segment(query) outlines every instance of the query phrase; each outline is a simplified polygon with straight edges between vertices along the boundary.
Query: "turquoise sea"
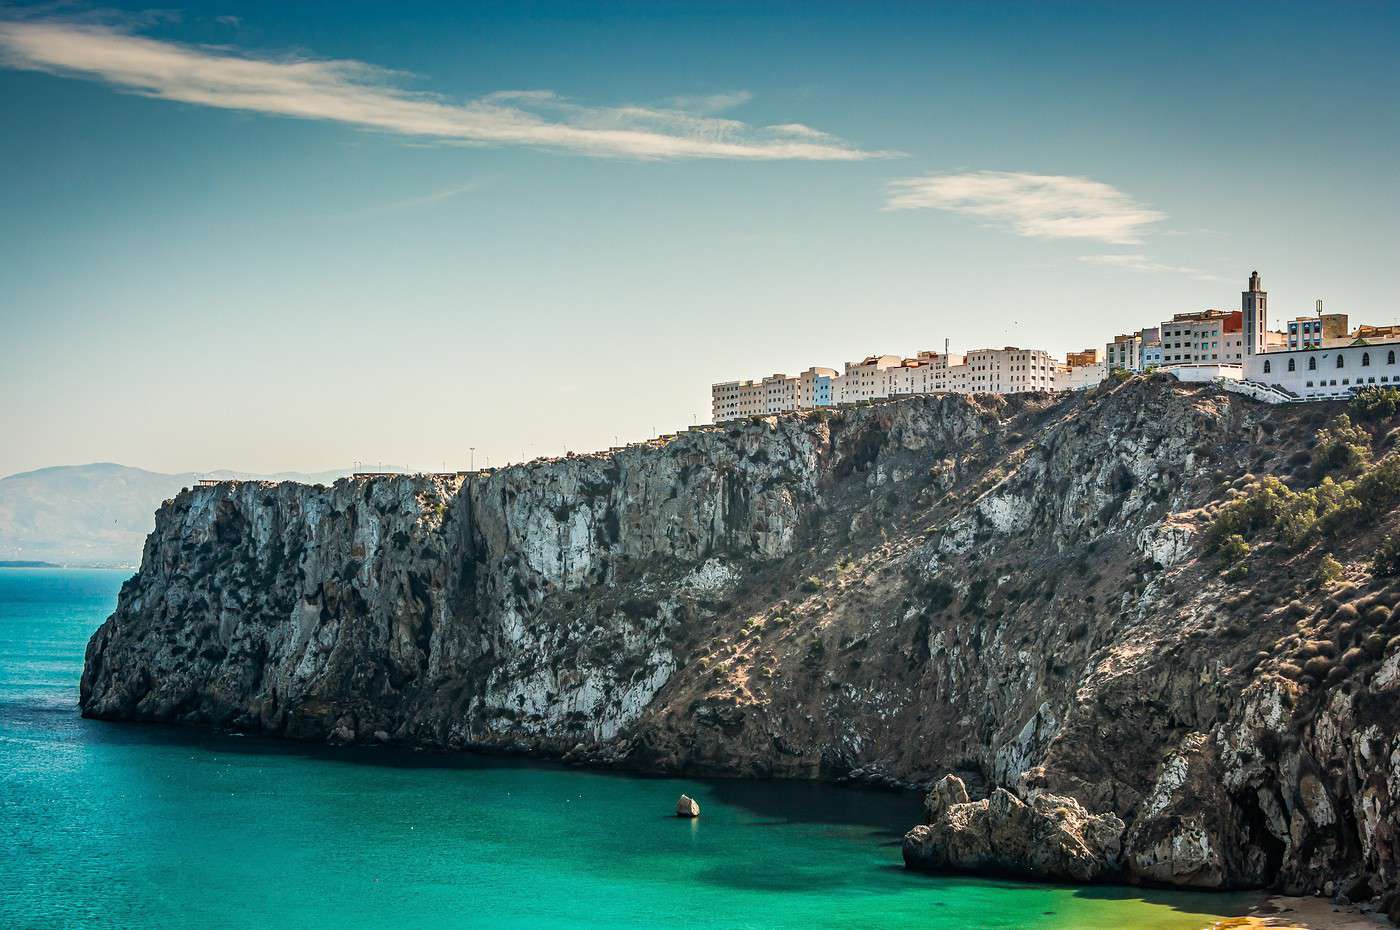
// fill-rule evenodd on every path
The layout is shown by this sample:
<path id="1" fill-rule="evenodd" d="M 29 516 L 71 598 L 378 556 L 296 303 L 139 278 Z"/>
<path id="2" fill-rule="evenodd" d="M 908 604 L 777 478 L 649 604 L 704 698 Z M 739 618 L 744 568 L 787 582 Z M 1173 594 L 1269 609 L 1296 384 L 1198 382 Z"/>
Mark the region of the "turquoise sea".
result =
<path id="1" fill-rule="evenodd" d="M 909 874 L 901 866 L 898 837 L 917 817 L 918 801 L 911 796 L 797 783 L 634 778 L 498 759 L 367 749 L 330 749 L 189 730 L 85 721 L 76 712 L 77 686 L 86 639 L 112 609 L 123 572 L 0 569 L 0 927 L 247 928 L 681 928 L 1200 928 L 1246 904 L 1243 898 L 1114 888 L 1070 888 Z M 669 816 L 682 790 L 698 798 L 704 814 L 694 823 Z"/>

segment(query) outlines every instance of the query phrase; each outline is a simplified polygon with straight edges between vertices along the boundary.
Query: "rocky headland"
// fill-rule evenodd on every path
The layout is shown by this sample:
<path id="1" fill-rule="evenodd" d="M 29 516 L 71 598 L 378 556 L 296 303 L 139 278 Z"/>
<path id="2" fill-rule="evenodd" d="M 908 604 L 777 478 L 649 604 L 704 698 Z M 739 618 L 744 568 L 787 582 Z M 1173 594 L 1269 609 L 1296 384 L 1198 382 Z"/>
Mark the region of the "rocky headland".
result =
<path id="1" fill-rule="evenodd" d="M 80 699 L 87 717 L 216 725 L 303 739 L 521 751 L 643 771 L 854 780 L 894 786 L 935 786 L 903 849 L 910 867 L 1211 888 L 1260 888 L 1389 903 L 1400 886 L 1400 592 L 1400 547 L 1393 543 L 1400 489 L 1392 410 L 1317 404 L 1277 407 L 1159 376 L 1133 378 L 1069 396 L 920 397 L 706 427 L 615 452 L 542 461 L 466 476 L 394 476 L 315 486 L 245 482 L 187 489 L 161 507 L 138 573 L 123 586 L 116 612 L 90 640 Z"/>

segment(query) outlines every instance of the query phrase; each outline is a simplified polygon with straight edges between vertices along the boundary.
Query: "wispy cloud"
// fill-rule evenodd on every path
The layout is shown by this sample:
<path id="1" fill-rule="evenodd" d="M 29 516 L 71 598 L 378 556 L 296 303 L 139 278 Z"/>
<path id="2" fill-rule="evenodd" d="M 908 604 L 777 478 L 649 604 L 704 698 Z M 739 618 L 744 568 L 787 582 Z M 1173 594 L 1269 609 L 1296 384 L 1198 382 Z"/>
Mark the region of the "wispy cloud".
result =
<path id="1" fill-rule="evenodd" d="M 668 98 L 665 102 L 668 108 L 689 112 L 708 113 L 722 112 L 745 104 L 753 99 L 752 93 L 745 90 L 704 95 L 687 95 Z"/>
<path id="2" fill-rule="evenodd" d="M 1186 275 L 1202 280 L 1221 280 L 1220 277 L 1192 267 L 1171 265 L 1155 261 L 1146 255 L 1138 253 L 1122 253 L 1120 254 L 1100 254 L 1080 256 L 1078 260 L 1088 263 L 1137 271 Z"/>
<path id="3" fill-rule="evenodd" d="M 758 160 L 860 160 L 897 154 L 862 149 L 799 124 L 759 126 L 675 108 L 579 105 L 547 91 L 505 91 L 461 103 L 403 88 L 401 74 L 358 61 L 264 56 L 225 47 L 192 46 L 140 36 L 107 25 L 70 21 L 0 20 L 0 66 L 101 81 L 131 93 L 197 105 L 340 123 L 412 137 L 471 144 L 532 146 L 594 155 L 648 159 L 712 158 Z"/>
<path id="4" fill-rule="evenodd" d="M 1081 177 L 1010 172 L 980 171 L 963 173 L 931 175 L 897 180 L 890 184 L 885 209 L 937 209 L 981 218 L 1007 227 L 1020 236 L 1050 239 L 1091 239 L 1114 244 L 1139 244 L 1146 227 L 1166 218 L 1166 214 L 1150 208 L 1108 184 Z"/>
<path id="5" fill-rule="evenodd" d="M 360 212 L 374 214 L 431 205 L 467 194 L 481 191 L 487 186 L 479 180 L 440 189 L 424 195 L 381 204 L 366 209 Z"/>

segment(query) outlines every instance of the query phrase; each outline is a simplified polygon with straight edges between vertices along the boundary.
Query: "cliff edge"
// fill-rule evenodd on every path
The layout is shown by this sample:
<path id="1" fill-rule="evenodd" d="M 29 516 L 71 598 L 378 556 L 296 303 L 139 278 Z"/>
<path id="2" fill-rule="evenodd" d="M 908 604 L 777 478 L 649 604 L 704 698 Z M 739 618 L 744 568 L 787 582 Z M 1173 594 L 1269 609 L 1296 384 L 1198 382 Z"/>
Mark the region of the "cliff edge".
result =
<path id="1" fill-rule="evenodd" d="M 80 700 L 87 717 L 219 725 L 305 739 L 518 750 L 649 771 L 846 779 L 894 785 L 946 783 L 904 846 L 911 867 L 959 867 L 1208 887 L 1262 887 L 1372 898 L 1400 888 L 1400 615 L 1385 553 L 1397 502 L 1374 488 L 1396 470 L 1387 418 L 1337 434 L 1339 405 L 1273 407 L 1162 377 L 1137 378 L 1069 396 L 920 397 L 708 427 L 608 454 L 541 461 L 463 477 L 398 476 L 314 486 L 239 482 L 187 490 L 162 506 L 137 573 L 88 647 Z M 1026 850 L 987 837 L 1027 833 L 1054 844 Z"/>

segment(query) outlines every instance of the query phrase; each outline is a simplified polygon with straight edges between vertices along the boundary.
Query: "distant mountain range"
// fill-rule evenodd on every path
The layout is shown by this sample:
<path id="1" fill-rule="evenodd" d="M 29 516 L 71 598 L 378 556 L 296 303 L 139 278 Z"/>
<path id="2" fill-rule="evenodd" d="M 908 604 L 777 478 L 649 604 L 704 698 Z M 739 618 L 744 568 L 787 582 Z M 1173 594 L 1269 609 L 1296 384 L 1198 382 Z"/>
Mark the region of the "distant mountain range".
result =
<path id="1" fill-rule="evenodd" d="M 254 478 L 263 480 L 329 483 L 350 474 L 350 469 L 311 473 L 284 472 L 265 476 L 230 470 L 194 473 L 166 474 L 110 463 L 51 467 L 0 478 L 0 561 L 40 561 L 71 565 L 106 567 L 134 566 L 139 563 L 144 540 L 154 525 L 154 513 L 159 505 L 201 478 Z"/>

